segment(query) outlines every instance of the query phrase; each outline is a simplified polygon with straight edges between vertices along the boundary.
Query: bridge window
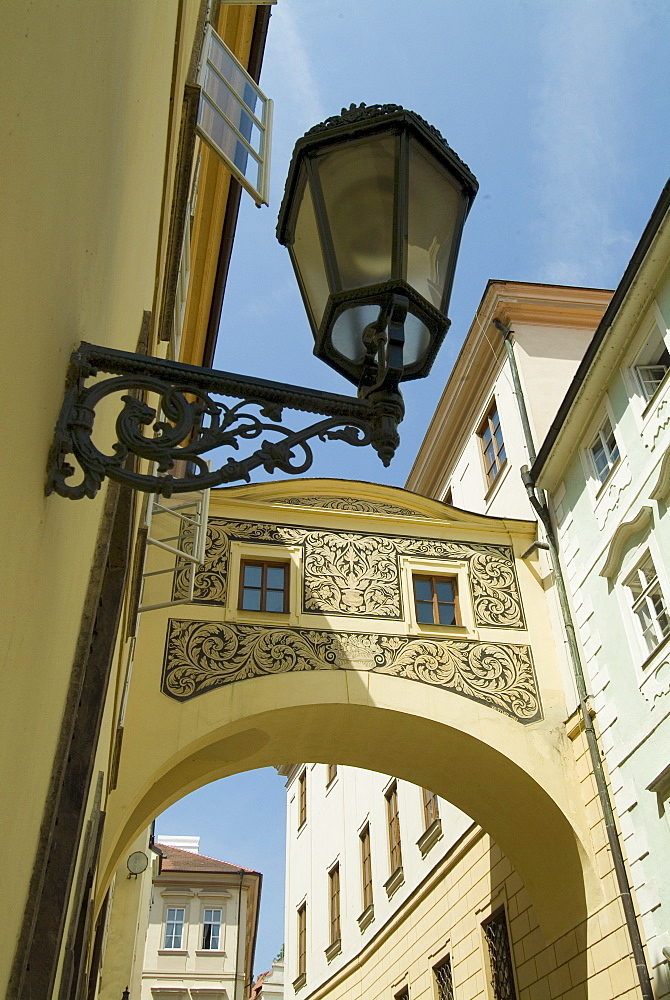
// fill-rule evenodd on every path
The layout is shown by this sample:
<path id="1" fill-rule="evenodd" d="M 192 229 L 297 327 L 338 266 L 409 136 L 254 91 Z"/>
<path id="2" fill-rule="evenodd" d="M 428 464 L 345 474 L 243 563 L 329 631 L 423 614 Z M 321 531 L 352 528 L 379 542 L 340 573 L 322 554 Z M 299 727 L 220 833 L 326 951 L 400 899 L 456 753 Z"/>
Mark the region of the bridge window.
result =
<path id="1" fill-rule="evenodd" d="M 417 621 L 422 624 L 461 625 L 458 605 L 458 594 L 456 577 L 445 576 L 421 575 L 414 574 L 413 579 L 413 584 Z"/>
<path id="2" fill-rule="evenodd" d="M 185 909 L 169 907 L 167 910 L 164 942 L 163 946 L 165 950 L 182 950 Z"/>
<path id="3" fill-rule="evenodd" d="M 505 912 L 502 908 L 495 913 L 482 925 L 489 952 L 489 964 L 494 1000 L 516 1000 L 517 995 L 515 987 L 513 966 Z"/>
<path id="4" fill-rule="evenodd" d="M 258 561 L 244 560 L 241 565 L 239 610 L 279 613 L 287 613 L 289 609 L 289 563 L 276 561 Z"/>
<path id="5" fill-rule="evenodd" d="M 207 908 L 204 910 L 202 944 L 202 950 L 220 950 L 220 942 L 221 920 L 222 912 L 220 908 L 213 909 Z"/>

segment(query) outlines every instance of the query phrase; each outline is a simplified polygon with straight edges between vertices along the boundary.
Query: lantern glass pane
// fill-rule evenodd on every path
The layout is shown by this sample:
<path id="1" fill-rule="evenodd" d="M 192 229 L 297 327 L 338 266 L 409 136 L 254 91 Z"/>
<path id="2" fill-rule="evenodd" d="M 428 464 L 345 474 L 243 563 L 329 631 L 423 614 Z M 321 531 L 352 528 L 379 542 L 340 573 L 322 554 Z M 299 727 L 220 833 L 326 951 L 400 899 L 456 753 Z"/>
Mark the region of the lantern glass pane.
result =
<path id="1" fill-rule="evenodd" d="M 318 169 L 342 290 L 383 282 L 391 278 L 393 225 L 394 212 L 395 139 L 390 135 L 348 145 L 317 157 Z"/>
<path id="2" fill-rule="evenodd" d="M 309 185 L 305 184 L 296 222 L 293 250 L 295 264 L 300 276 L 309 305 L 314 325 L 318 330 L 329 294 L 328 284 L 319 237 L 313 201 Z"/>
<path id="3" fill-rule="evenodd" d="M 365 355 L 365 349 L 363 343 L 363 332 L 368 325 L 378 319 L 379 313 L 379 305 L 371 304 L 366 304 L 349 308 L 340 313 L 334 323 L 331 336 L 331 342 L 334 349 L 349 360 L 359 364 L 363 362 Z"/>
<path id="4" fill-rule="evenodd" d="M 409 204 L 407 270 L 407 282 L 436 308 L 442 309 L 445 286 L 449 281 L 454 237 L 461 213 L 462 195 L 460 189 L 445 169 L 440 165 L 415 140 L 410 140 L 409 177 Z"/>
<path id="5" fill-rule="evenodd" d="M 430 347 L 431 341 L 430 331 L 422 321 L 412 313 L 408 313 L 404 324 L 405 340 L 403 352 L 403 364 L 405 368 L 412 366 L 423 358 Z"/>

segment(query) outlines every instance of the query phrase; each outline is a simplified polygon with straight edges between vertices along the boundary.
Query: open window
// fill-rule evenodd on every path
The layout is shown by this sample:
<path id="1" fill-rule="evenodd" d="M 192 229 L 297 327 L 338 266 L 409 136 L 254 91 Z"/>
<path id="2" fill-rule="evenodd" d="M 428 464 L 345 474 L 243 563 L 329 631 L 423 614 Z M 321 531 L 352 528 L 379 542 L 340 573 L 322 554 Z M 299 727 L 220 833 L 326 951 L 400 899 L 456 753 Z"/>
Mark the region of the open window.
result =
<path id="1" fill-rule="evenodd" d="M 670 619 L 668 615 L 665 599 L 651 555 L 647 549 L 642 559 L 624 581 L 624 586 L 629 596 L 630 605 L 638 626 L 647 653 L 651 654 L 670 633 Z"/>
<path id="2" fill-rule="evenodd" d="M 644 346 L 635 359 L 632 367 L 636 388 L 642 397 L 645 405 L 655 396 L 670 367 L 670 355 L 659 324 L 654 322 L 653 327 L 646 341 Z"/>

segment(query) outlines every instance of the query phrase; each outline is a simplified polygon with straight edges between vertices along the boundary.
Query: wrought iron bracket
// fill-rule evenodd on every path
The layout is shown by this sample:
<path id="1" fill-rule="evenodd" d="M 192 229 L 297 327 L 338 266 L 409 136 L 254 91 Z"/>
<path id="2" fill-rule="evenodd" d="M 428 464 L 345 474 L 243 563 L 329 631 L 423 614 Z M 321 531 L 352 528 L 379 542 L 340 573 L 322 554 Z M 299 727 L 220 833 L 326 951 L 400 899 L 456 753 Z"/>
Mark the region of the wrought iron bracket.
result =
<path id="1" fill-rule="evenodd" d="M 250 480 L 250 473 L 256 469 L 302 475 L 313 465 L 312 441 L 339 440 L 358 447 L 371 444 L 387 467 L 400 440 L 396 430 L 404 414 L 404 404 L 396 383 L 363 398 L 348 397 L 81 343 L 70 359 L 63 403 L 49 456 L 46 492 L 74 499 L 95 496 L 106 477 L 141 491 L 165 496 Z M 322 418 L 295 431 L 282 425 L 284 408 L 317 415 Z M 261 440 L 248 457 L 214 457 L 215 470 L 205 456 L 223 447 L 239 452 L 241 443 Z M 138 458 L 150 463 L 151 472 L 137 471 Z M 229 405 L 211 397 L 222 396 L 240 401 Z M 102 410 L 96 427 L 96 406 Z"/>

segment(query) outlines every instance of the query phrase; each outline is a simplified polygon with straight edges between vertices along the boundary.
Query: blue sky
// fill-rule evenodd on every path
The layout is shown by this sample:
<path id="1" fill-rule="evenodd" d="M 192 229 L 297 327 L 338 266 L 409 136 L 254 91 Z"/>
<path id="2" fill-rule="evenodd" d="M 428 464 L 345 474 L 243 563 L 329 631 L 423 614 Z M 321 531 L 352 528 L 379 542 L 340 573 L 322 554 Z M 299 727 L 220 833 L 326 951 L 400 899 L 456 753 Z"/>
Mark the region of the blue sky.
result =
<path id="1" fill-rule="evenodd" d="M 345 393 L 352 387 L 311 355 L 312 339 L 286 250 L 276 242 L 274 231 L 293 142 L 311 126 L 352 103 L 397 103 L 416 111 L 437 128 L 477 176 L 481 187 L 465 228 L 450 310 L 452 327 L 429 378 L 406 386 L 407 415 L 400 429 L 402 444 L 390 468 L 385 471 L 373 453 L 334 443 L 318 446 L 313 475 L 366 479 L 402 486 L 488 279 L 496 278 L 616 287 L 670 171 L 670 131 L 668 124 L 670 5 L 666 0 L 278 0 L 271 20 L 260 86 L 275 102 L 271 207 L 259 210 L 244 196 L 220 330 L 215 367 Z M 171 808 L 157 827 L 164 833 L 202 834 L 202 852 L 264 871 L 264 904 L 255 971 L 267 969 L 282 943 L 283 783 L 271 770 L 239 776 L 208 787 Z"/>

